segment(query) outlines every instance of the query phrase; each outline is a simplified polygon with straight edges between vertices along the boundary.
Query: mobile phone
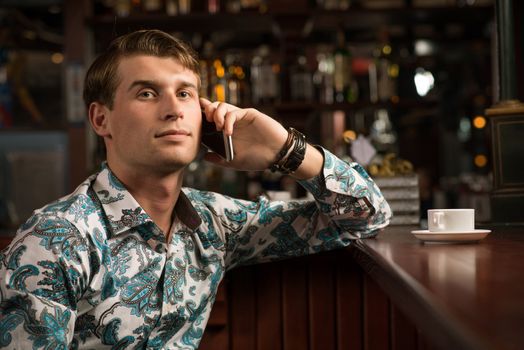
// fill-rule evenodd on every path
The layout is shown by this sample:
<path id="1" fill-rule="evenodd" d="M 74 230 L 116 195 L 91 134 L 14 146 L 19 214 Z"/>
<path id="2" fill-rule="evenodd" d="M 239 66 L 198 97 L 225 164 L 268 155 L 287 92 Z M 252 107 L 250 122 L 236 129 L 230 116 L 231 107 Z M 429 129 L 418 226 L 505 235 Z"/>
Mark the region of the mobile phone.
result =
<path id="1" fill-rule="evenodd" d="M 201 143 L 208 149 L 216 153 L 227 161 L 232 161 L 234 157 L 234 154 L 232 138 L 230 135 L 228 136 L 222 131 L 217 131 L 214 123 L 207 121 L 204 112 L 202 112 L 202 128 Z"/>

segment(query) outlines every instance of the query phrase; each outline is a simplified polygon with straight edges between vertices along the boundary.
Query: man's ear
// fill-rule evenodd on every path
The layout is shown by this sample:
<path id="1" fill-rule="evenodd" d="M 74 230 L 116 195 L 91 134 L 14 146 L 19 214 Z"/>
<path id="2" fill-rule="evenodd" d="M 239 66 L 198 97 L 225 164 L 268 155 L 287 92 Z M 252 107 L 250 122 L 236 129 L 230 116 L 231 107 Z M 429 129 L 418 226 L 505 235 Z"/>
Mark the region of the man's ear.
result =
<path id="1" fill-rule="evenodd" d="M 102 137 L 111 137 L 111 134 L 109 124 L 109 109 L 105 105 L 98 102 L 92 102 L 89 107 L 88 115 L 90 123 L 92 127 L 96 134 Z"/>

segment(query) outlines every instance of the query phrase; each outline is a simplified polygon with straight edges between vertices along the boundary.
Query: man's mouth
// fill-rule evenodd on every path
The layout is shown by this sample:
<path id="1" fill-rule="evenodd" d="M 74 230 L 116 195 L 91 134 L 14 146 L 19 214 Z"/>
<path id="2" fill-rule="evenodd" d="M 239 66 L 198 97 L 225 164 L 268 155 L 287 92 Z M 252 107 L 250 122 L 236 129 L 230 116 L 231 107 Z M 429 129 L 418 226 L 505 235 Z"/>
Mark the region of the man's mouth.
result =
<path id="1" fill-rule="evenodd" d="M 190 134 L 190 132 L 184 129 L 168 129 L 170 130 L 165 130 L 160 132 L 155 135 L 156 138 L 172 136 L 177 136 L 182 137 L 191 135 Z"/>

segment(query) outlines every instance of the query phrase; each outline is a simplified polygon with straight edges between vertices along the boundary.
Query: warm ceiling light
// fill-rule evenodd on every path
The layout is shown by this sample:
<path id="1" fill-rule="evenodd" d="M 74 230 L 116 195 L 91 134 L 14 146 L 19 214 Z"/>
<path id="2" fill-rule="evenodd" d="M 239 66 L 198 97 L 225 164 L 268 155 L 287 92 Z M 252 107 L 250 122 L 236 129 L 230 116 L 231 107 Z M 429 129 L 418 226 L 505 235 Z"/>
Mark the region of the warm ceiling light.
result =
<path id="1" fill-rule="evenodd" d="M 346 143 L 350 143 L 355 140 L 357 136 L 355 131 L 351 130 L 345 130 L 343 134 L 343 138 Z"/>
<path id="2" fill-rule="evenodd" d="M 63 62 L 64 58 L 64 57 L 62 53 L 53 53 L 51 56 L 51 61 L 55 64 L 59 64 Z"/>
<path id="3" fill-rule="evenodd" d="M 479 116 L 481 115 L 477 116 L 473 119 L 473 126 L 478 129 L 481 129 L 485 127 L 486 125 L 486 118 L 483 116 Z"/>
<path id="4" fill-rule="evenodd" d="M 487 164 L 487 157 L 483 154 L 479 154 L 475 156 L 474 161 L 475 165 L 480 168 L 485 167 Z"/>

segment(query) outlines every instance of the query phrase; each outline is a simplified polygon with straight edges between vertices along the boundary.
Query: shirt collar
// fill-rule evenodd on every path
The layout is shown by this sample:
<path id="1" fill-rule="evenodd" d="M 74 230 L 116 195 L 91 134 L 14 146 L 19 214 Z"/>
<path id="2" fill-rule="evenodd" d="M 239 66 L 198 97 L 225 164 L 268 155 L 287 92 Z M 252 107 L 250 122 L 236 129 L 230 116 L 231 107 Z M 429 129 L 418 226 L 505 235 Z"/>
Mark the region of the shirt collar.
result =
<path id="1" fill-rule="evenodd" d="M 180 191 L 178 199 L 175 205 L 175 212 L 180 221 L 190 228 L 190 229 L 194 230 L 199 227 L 202 221 L 197 211 L 189 199 L 183 191 Z"/>
<path id="2" fill-rule="evenodd" d="M 134 198 L 131 194 L 112 172 L 104 161 L 101 172 L 100 170 L 92 186 L 98 198 L 107 217 L 112 230 L 115 235 L 123 232 L 127 230 L 153 221 L 150 217 Z M 181 191 L 174 209 L 177 217 L 184 224 L 194 231 L 201 223 L 201 219 L 194 207 L 183 191 Z"/>

